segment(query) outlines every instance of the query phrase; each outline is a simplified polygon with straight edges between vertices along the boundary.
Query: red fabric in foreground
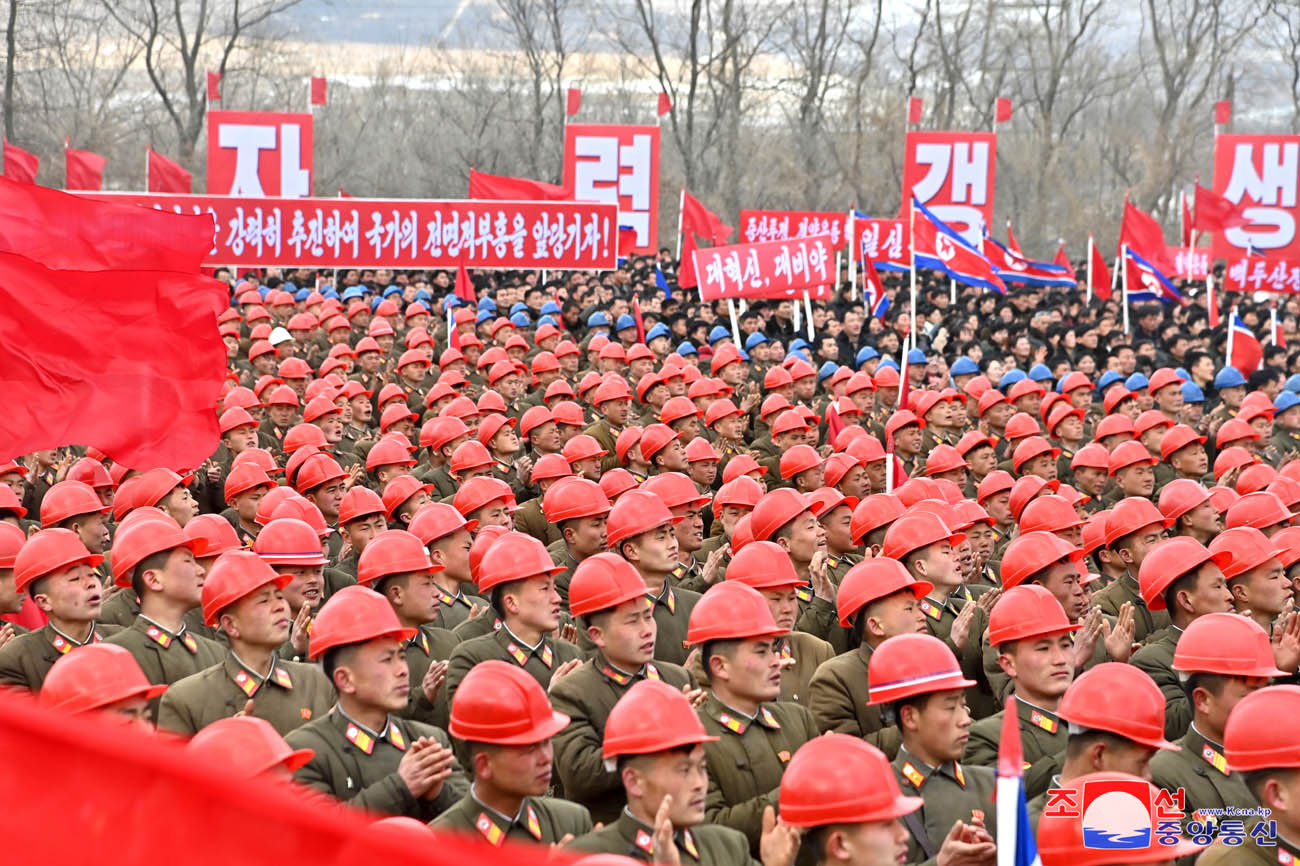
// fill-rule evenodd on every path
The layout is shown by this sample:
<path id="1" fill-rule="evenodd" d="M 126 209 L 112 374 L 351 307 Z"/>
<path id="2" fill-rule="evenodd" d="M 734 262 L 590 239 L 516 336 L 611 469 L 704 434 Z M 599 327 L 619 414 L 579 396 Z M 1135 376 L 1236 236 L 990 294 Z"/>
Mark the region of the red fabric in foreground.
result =
<path id="1" fill-rule="evenodd" d="M 167 860 L 191 866 L 283 866 L 289 864 L 365 866 L 396 862 L 409 866 L 537 866 L 572 862 L 565 855 L 549 860 L 541 847 L 507 844 L 499 850 L 455 835 L 439 834 L 426 845 L 403 845 L 366 826 L 375 817 L 270 779 L 237 779 L 226 766 L 199 762 L 172 739 L 117 726 L 97 717 L 61 715 L 40 708 L 24 695 L 0 692 L 0 790 L 11 792 L 0 815 L 7 863 L 17 866 L 82 862 L 87 856 L 119 866 L 155 866 Z"/>
<path id="2" fill-rule="evenodd" d="M 468 195 L 469 199 L 488 200 L 523 201 L 571 200 L 572 196 L 565 187 L 529 179 L 489 174 L 471 168 Z"/>

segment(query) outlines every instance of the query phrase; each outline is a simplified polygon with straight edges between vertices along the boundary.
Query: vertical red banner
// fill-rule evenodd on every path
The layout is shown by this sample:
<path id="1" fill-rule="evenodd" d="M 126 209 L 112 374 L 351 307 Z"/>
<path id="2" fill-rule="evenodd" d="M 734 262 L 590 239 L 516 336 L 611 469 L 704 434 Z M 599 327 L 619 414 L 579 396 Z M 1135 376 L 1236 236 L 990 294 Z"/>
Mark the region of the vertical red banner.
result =
<path id="1" fill-rule="evenodd" d="M 565 126 L 564 169 L 564 186 L 573 191 L 574 201 L 605 202 L 619 205 L 619 226 L 634 229 L 637 234 L 635 254 L 653 255 L 658 249 L 660 130 L 658 126 L 579 124 L 570 124 Z"/>

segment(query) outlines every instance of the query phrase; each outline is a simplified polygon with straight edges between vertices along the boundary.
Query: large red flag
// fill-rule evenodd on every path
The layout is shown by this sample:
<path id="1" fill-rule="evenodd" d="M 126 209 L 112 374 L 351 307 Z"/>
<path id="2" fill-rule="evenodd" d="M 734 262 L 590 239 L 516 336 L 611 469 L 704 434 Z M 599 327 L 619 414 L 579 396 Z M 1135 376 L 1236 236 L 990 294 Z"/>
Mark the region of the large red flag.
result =
<path id="1" fill-rule="evenodd" d="M 531 201 L 557 201 L 568 200 L 572 198 L 566 187 L 528 179 L 489 174 L 471 168 L 468 195 L 469 199 L 486 200 Z"/>
<path id="2" fill-rule="evenodd" d="M 69 190 L 86 190 L 97 191 L 102 189 L 102 176 L 107 161 L 104 156 L 88 151 L 70 148 L 65 145 L 65 188 Z"/>
<path id="3" fill-rule="evenodd" d="M 691 233 L 687 233 L 682 243 L 681 254 L 677 275 L 677 283 L 680 288 L 692 288 L 698 286 L 698 280 L 694 262 L 694 253 L 697 247 L 694 237 Z"/>
<path id="4" fill-rule="evenodd" d="M 40 162 L 40 157 L 36 155 L 11 144 L 5 138 L 3 142 L 4 172 L 3 176 L 11 180 L 23 183 L 35 184 Z"/>
<path id="5" fill-rule="evenodd" d="M 1066 245 L 1064 239 L 1058 242 L 1058 247 L 1052 263 L 1066 268 L 1073 272 L 1074 267 L 1069 258 L 1065 252 Z"/>
<path id="6" fill-rule="evenodd" d="M 1094 242 L 1091 246 L 1091 267 L 1090 272 L 1091 286 L 1094 296 L 1101 300 L 1110 300 L 1112 283 L 1107 263 L 1098 246 Z"/>
<path id="7" fill-rule="evenodd" d="M 1169 255 L 1162 228 L 1156 220 L 1134 206 L 1126 198 L 1119 242 L 1128 246 L 1158 270 L 1165 274 L 1177 274 L 1177 267 Z"/>
<path id="8" fill-rule="evenodd" d="M 226 374 L 226 351 L 217 328 L 216 315 L 229 304 L 226 286 L 199 275 L 199 263 L 212 244 L 213 226 L 210 216 L 189 216 L 90 200 L 42 188 L 0 181 L 0 344 L 16 348 L 0 368 L 0 389 L 10 405 L 5 425 L 0 426 L 0 459 L 69 444 L 93 445 L 130 468 L 193 468 L 215 450 L 219 435 L 214 408 Z"/>
<path id="9" fill-rule="evenodd" d="M 688 192 L 683 191 L 681 220 L 682 230 L 689 235 L 691 234 L 709 239 L 714 246 L 725 244 L 735 228 L 726 225 L 718 216 L 709 210 Z"/>
<path id="10" fill-rule="evenodd" d="M 1219 232 L 1232 228 L 1246 225 L 1251 221 L 1243 213 L 1246 203 L 1234 203 L 1222 196 L 1197 184 L 1195 188 L 1195 203 L 1192 224 L 1196 231 Z"/>
<path id="11" fill-rule="evenodd" d="M 149 148 L 147 154 L 147 187 L 149 192 L 169 194 L 190 194 L 192 190 L 192 175 L 180 165 Z"/>
<path id="12" fill-rule="evenodd" d="M 476 290 L 463 260 L 459 264 L 455 275 L 454 294 L 458 297 L 472 305 L 477 302 Z"/>

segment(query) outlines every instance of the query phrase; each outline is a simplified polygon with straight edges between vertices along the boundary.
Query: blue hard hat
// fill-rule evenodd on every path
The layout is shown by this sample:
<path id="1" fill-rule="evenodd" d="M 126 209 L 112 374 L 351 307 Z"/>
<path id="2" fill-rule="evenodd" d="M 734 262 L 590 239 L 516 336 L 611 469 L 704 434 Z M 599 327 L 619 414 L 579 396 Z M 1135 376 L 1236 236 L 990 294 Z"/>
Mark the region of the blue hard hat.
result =
<path id="1" fill-rule="evenodd" d="M 1045 364 L 1039 363 L 1032 366 L 1027 376 L 1035 382 L 1042 382 L 1051 380 L 1054 378 L 1050 369 Z"/>
<path id="2" fill-rule="evenodd" d="M 511 323 L 517 328 L 527 328 L 531 326 L 531 320 L 527 312 L 520 311 L 513 313 L 510 317 Z"/>
<path id="3" fill-rule="evenodd" d="M 975 361 L 967 356 L 960 356 L 953 364 L 950 369 L 951 376 L 972 375 L 979 373 L 979 368 Z"/>
<path id="4" fill-rule="evenodd" d="M 1275 410 L 1279 413 L 1283 412 L 1300 404 L 1300 396 L 1294 392 L 1289 390 L 1283 390 L 1274 401 Z"/>
<path id="5" fill-rule="evenodd" d="M 803 338 L 796 338 L 789 343 L 788 351 L 810 349 L 811 347 L 809 343 Z"/>
<path id="6" fill-rule="evenodd" d="M 1214 388 L 1219 389 L 1238 387 L 1242 387 L 1247 384 L 1246 380 L 1242 373 L 1232 366 L 1227 366 L 1216 374 L 1214 381 Z"/>
<path id="7" fill-rule="evenodd" d="M 528 312 L 529 308 L 522 302 L 516 302 L 510 307 L 509 314 L 512 316 L 520 312 Z"/>
<path id="8" fill-rule="evenodd" d="M 610 323 L 608 318 L 603 311 L 598 311 L 591 314 L 588 318 L 586 324 L 588 328 L 603 326 L 609 327 Z"/>
<path id="9" fill-rule="evenodd" d="M 912 348 L 907 355 L 907 360 L 910 365 L 920 365 L 925 364 L 929 361 L 924 351 L 918 348 Z"/>
<path id="10" fill-rule="evenodd" d="M 375 311 L 382 301 L 381 297 L 373 297 L 370 301 L 370 305 L 372 312 Z"/>
<path id="11" fill-rule="evenodd" d="M 537 322 L 538 326 L 545 325 L 557 326 L 555 319 L 549 315 L 542 315 Z"/>
<path id="12" fill-rule="evenodd" d="M 331 286 L 327 286 L 323 288 L 321 293 L 323 298 L 330 299 L 339 299 L 340 297 L 337 291 Z"/>
<path id="13" fill-rule="evenodd" d="M 494 313 L 488 310 L 479 310 L 476 317 L 476 323 L 480 323 L 495 318 Z"/>
<path id="14" fill-rule="evenodd" d="M 730 336 L 730 332 L 724 325 L 715 325 L 710 331 L 707 338 L 708 342 L 711 346 L 717 343 L 717 342 Z"/>
<path id="15" fill-rule="evenodd" d="M 279 288 L 281 290 L 293 293 L 298 290 L 298 286 L 292 281 L 287 281 L 283 282 Z"/>
<path id="16" fill-rule="evenodd" d="M 561 314 L 561 310 L 558 304 L 555 301 L 551 300 L 545 302 L 540 309 L 540 314 L 552 314 L 557 315 Z"/>
<path id="17" fill-rule="evenodd" d="M 620 331 L 627 329 L 635 329 L 636 323 L 634 317 L 629 314 L 621 314 L 616 321 L 615 330 Z"/>
<path id="18" fill-rule="evenodd" d="M 1291 375 L 1286 381 L 1284 389 L 1295 392 L 1300 393 L 1300 373 Z"/>
<path id="19" fill-rule="evenodd" d="M 342 296 L 342 300 L 346 302 L 364 297 L 365 291 L 359 286 L 352 286 L 344 290 Z"/>
<path id="20" fill-rule="evenodd" d="M 297 290 L 294 295 L 296 301 L 305 301 L 309 297 L 311 293 L 308 289 L 303 288 Z"/>
<path id="21" fill-rule="evenodd" d="M 787 352 L 786 359 L 787 360 L 791 358 L 798 358 L 806 362 L 809 362 L 809 357 L 805 349 L 800 348 L 798 349 L 793 349 Z"/>
<path id="22" fill-rule="evenodd" d="M 750 358 L 749 354 L 745 350 L 741 349 L 738 350 L 740 358 L 745 362 L 749 362 Z"/>
<path id="23" fill-rule="evenodd" d="M 1114 383 L 1123 381 L 1123 376 L 1117 372 L 1112 370 L 1108 370 L 1098 379 L 1097 390 L 1099 393 L 1104 392 Z"/>
<path id="24" fill-rule="evenodd" d="M 418 289 L 415 294 L 415 301 L 432 301 L 433 299 L 432 294 L 428 291 L 424 289 Z"/>
<path id="25" fill-rule="evenodd" d="M 1205 402 L 1205 397 L 1201 388 L 1189 379 L 1180 386 L 1185 403 L 1201 403 Z"/>
<path id="26" fill-rule="evenodd" d="M 854 361 L 859 367 L 866 362 L 879 357 L 878 351 L 873 346 L 865 346 L 858 351 Z"/>
<path id="27" fill-rule="evenodd" d="M 391 284 L 384 289 L 383 296 L 385 298 L 395 294 L 401 294 L 403 290 L 401 287 L 395 284 Z"/>
<path id="28" fill-rule="evenodd" d="M 660 322 L 651 327 L 646 336 L 647 343 L 650 341 L 660 337 L 671 338 L 671 331 L 664 323 Z"/>
<path id="29" fill-rule="evenodd" d="M 1017 368 L 1014 368 L 1004 373 L 997 385 L 998 390 L 1003 390 L 1028 377 L 1025 372 Z"/>
<path id="30" fill-rule="evenodd" d="M 494 312 L 498 309 L 495 300 L 488 296 L 480 297 L 477 303 L 477 308 L 480 310 L 490 310 Z"/>
<path id="31" fill-rule="evenodd" d="M 684 341 L 678 345 L 675 351 L 678 355 L 687 356 L 697 354 L 695 347 L 688 341 Z"/>
<path id="32" fill-rule="evenodd" d="M 1174 372 L 1184 381 L 1188 381 L 1192 378 L 1189 373 L 1186 369 L 1181 366 L 1174 368 Z"/>
<path id="33" fill-rule="evenodd" d="M 1139 372 L 1135 372 L 1128 377 L 1125 381 L 1125 387 L 1134 392 L 1147 388 L 1149 384 L 1148 378 L 1143 374 Z"/>
<path id="34" fill-rule="evenodd" d="M 892 358 L 886 358 L 879 363 L 877 370 L 886 369 L 886 368 L 901 372 L 897 363 Z"/>
<path id="35" fill-rule="evenodd" d="M 839 367 L 839 365 L 832 361 L 827 361 L 818 369 L 818 378 L 820 382 L 833 375 Z"/>
<path id="36" fill-rule="evenodd" d="M 748 351 L 752 351 L 756 346 L 767 343 L 768 339 L 765 334 L 759 331 L 755 331 L 745 339 L 744 348 Z"/>

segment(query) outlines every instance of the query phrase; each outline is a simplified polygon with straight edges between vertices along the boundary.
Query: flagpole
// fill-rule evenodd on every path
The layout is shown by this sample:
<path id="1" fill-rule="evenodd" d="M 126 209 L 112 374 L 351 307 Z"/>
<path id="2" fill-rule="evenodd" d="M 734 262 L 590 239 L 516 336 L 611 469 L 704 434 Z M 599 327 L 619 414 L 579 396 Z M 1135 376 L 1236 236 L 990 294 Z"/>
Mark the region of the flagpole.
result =
<path id="1" fill-rule="evenodd" d="M 1129 288 L 1129 283 L 1127 277 L 1127 244 L 1121 244 L 1122 292 L 1123 318 L 1123 327 L 1126 335 L 1130 333 Z"/>
<path id="2" fill-rule="evenodd" d="M 738 321 L 738 314 L 734 298 L 728 297 L 727 302 L 732 332 L 733 340 L 739 350 L 744 348 L 741 342 Z"/>
<path id="3" fill-rule="evenodd" d="M 1180 242 L 1187 237 L 1187 227 L 1185 218 L 1186 208 L 1186 194 L 1184 189 L 1179 189 L 1179 207 L 1180 229 L 1179 238 Z M 1190 242 L 1188 246 L 1194 246 Z"/>
<path id="4" fill-rule="evenodd" d="M 803 293 L 803 298 L 805 309 L 805 314 L 808 336 L 810 343 L 814 338 L 814 326 L 810 294 L 808 290 L 804 288 Z M 838 264 L 838 254 L 837 256 L 837 266 Z"/>
<path id="5" fill-rule="evenodd" d="M 151 144 L 146 144 L 146 151 L 145 192 L 149 191 L 150 187 L 149 183 L 150 179 L 150 163 L 149 154 L 151 150 Z"/>
<path id="6" fill-rule="evenodd" d="M 801 329 L 802 321 L 802 306 L 799 299 L 795 298 L 793 301 L 793 332 L 797 333 Z M 790 349 L 787 345 L 787 351 Z"/>
<path id="7" fill-rule="evenodd" d="M 950 278 L 950 303 L 954 305 L 957 303 L 957 283 L 955 278 Z"/>
<path id="8" fill-rule="evenodd" d="M 679 199 L 679 212 L 677 225 L 676 244 L 676 258 L 679 263 L 679 269 L 680 271 L 681 249 L 681 242 L 684 202 L 685 189 L 683 185 Z"/>
<path id="9" fill-rule="evenodd" d="M 1278 322 L 1277 319 L 1277 303 L 1275 297 L 1270 304 L 1270 334 L 1269 338 L 1272 345 L 1278 346 L 1277 337 Z"/>
<path id="10" fill-rule="evenodd" d="M 1225 366 L 1230 366 L 1232 360 L 1236 312 L 1235 304 L 1230 308 L 1226 346 L 1226 356 L 1224 360 Z"/>
<path id="11" fill-rule="evenodd" d="M 65 137 L 65 192 L 68 188 L 67 169 L 67 152 L 69 148 L 70 144 L 70 137 L 66 136 Z"/>
<path id="12" fill-rule="evenodd" d="M 1207 309 L 1207 315 L 1212 322 L 1217 316 L 1217 308 L 1215 299 L 1213 266 L 1211 261 L 1211 265 L 1207 273 L 1206 282 L 1207 291 L 1206 295 Z"/>
<path id="13" fill-rule="evenodd" d="M 855 241 L 855 205 L 851 205 L 849 209 L 847 226 L 848 232 L 846 247 L 849 254 L 849 270 L 850 300 L 856 300 L 857 295 L 856 286 L 857 266 L 856 259 L 858 252 Z"/>
<path id="14" fill-rule="evenodd" d="M 1093 248 L 1094 242 L 1093 235 L 1089 233 L 1088 238 L 1086 268 L 1085 267 L 1086 287 L 1085 303 L 1090 305 L 1092 298 L 1092 266 Z"/>
<path id="15" fill-rule="evenodd" d="M 914 196 L 909 196 L 909 231 L 910 265 L 910 336 L 914 341 L 917 333 L 916 313 L 917 277 L 915 255 L 915 200 Z"/>

